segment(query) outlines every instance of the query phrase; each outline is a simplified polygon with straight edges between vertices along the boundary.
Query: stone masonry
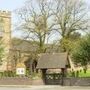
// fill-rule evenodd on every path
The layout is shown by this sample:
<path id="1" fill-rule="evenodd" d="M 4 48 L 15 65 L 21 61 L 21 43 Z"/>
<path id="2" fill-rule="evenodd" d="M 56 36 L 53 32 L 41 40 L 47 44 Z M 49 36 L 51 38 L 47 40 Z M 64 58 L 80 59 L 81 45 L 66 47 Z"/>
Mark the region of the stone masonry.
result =
<path id="1" fill-rule="evenodd" d="M 10 68 L 11 67 L 7 66 L 10 64 L 8 63 L 10 60 L 9 54 L 10 56 L 9 52 L 11 45 L 11 12 L 5 11 L 0 11 L 0 16 L 1 22 L 0 22 L 2 26 L 2 30 L 0 32 L 2 31 L 4 32 L 0 34 L 3 34 L 1 36 L 2 40 L 1 38 L 4 49 L 4 53 L 5 53 L 2 64 L 0 67 L 0 71 L 4 71 Z M 8 64 L 8 65 L 7 65 L 7 64 Z"/>

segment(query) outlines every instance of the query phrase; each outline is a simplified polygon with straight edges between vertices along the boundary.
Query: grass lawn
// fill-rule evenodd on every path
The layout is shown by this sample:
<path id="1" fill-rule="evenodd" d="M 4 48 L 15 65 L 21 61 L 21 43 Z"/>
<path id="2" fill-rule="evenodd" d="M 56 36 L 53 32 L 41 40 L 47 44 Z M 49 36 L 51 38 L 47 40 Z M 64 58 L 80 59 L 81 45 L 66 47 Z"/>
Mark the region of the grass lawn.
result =
<path id="1" fill-rule="evenodd" d="M 87 72 L 85 74 L 84 71 L 82 71 L 79 73 L 79 77 L 90 77 L 90 70 L 87 70 Z"/>
<path id="2" fill-rule="evenodd" d="M 84 73 L 83 69 L 80 73 L 79 71 L 78 77 L 90 77 L 90 69 L 85 72 L 87 73 Z M 77 73 L 75 72 L 74 76 L 72 74 L 72 72 L 70 72 L 69 74 L 68 72 L 68 77 L 73 77 L 75 76 L 76 77 L 77 77 Z"/>

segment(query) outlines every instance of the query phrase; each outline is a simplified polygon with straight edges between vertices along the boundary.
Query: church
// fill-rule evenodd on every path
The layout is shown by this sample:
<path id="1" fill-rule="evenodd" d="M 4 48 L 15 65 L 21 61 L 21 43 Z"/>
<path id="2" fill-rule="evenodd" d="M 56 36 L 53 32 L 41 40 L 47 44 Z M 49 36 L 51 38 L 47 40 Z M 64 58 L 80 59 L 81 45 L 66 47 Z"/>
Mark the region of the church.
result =
<path id="1" fill-rule="evenodd" d="M 0 66 L 0 72 L 6 71 L 10 70 L 9 71 L 15 70 L 16 68 L 17 63 L 22 63 L 29 64 L 27 63 L 29 58 L 30 58 L 30 55 L 36 51 L 36 47 L 33 43 L 29 41 L 23 40 L 16 38 L 12 38 L 11 33 L 12 35 L 11 31 L 12 33 L 11 28 L 11 12 L 7 11 L 0 11 L 0 40 L 2 41 L 0 41 L 4 49 L 4 57 L 2 58 L 2 62 Z M 31 66 L 31 68 L 34 66 L 28 65 L 27 66 L 26 64 L 27 68 Z M 31 65 L 33 63 L 32 61 Z"/>

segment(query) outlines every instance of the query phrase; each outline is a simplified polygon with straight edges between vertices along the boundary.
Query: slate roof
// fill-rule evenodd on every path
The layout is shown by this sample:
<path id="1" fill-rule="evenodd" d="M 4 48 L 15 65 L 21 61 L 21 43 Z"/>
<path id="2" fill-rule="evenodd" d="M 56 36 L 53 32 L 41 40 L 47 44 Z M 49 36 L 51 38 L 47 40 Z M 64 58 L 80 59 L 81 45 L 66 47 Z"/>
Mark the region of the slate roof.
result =
<path id="1" fill-rule="evenodd" d="M 12 38 L 12 45 L 11 50 L 18 50 L 24 52 L 34 52 L 39 48 L 37 44 L 38 42 L 31 41 L 19 39 L 20 38 Z M 55 52 L 57 52 L 57 48 L 59 51 L 58 46 L 53 46 L 52 48 L 52 44 L 45 44 L 45 45 L 47 48 L 46 52 L 52 52 L 50 53 Z"/>
<path id="2" fill-rule="evenodd" d="M 38 69 L 56 69 L 65 68 L 67 64 L 68 65 L 69 64 L 68 60 L 67 53 L 56 53 L 52 54 L 48 53 L 44 53 L 46 54 L 41 54 L 41 55 L 38 61 L 37 68 Z"/>
<path id="3" fill-rule="evenodd" d="M 16 39 L 12 39 L 12 48 L 10 49 L 15 50 L 19 50 L 23 52 L 28 51 L 29 52 L 33 52 L 37 50 L 37 46 L 35 45 L 36 44 L 30 41 L 18 39 L 14 38 Z"/>

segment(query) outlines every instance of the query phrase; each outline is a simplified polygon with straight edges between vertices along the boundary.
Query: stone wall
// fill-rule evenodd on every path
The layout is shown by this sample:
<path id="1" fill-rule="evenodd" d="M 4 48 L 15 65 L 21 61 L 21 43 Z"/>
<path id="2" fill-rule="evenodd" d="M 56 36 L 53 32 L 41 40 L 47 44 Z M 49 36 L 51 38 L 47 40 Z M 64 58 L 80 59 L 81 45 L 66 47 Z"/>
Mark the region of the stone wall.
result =
<path id="1" fill-rule="evenodd" d="M 42 79 L 34 80 L 31 79 L 27 77 L 5 77 L 7 78 L 3 77 L 5 78 L 0 78 L 0 85 L 44 85 L 43 80 Z"/>
<path id="2" fill-rule="evenodd" d="M 31 85 L 32 83 L 31 84 L 31 79 L 26 77 L 24 78 L 20 78 L 16 77 L 18 78 L 14 77 L 9 77 L 5 78 L 1 78 L 0 81 L 0 85 Z"/>
<path id="3" fill-rule="evenodd" d="M 64 78 L 64 85 L 67 86 L 90 86 L 90 78 L 79 78 L 81 77 L 77 78 L 71 77 L 73 78 Z"/>
<path id="4" fill-rule="evenodd" d="M 0 85 L 45 85 L 42 79 L 33 80 L 27 77 L 20 77 L 22 78 L 18 77 L 8 77 L 4 78 L 0 78 Z M 90 86 L 90 78 L 64 78 L 64 86 Z"/>

